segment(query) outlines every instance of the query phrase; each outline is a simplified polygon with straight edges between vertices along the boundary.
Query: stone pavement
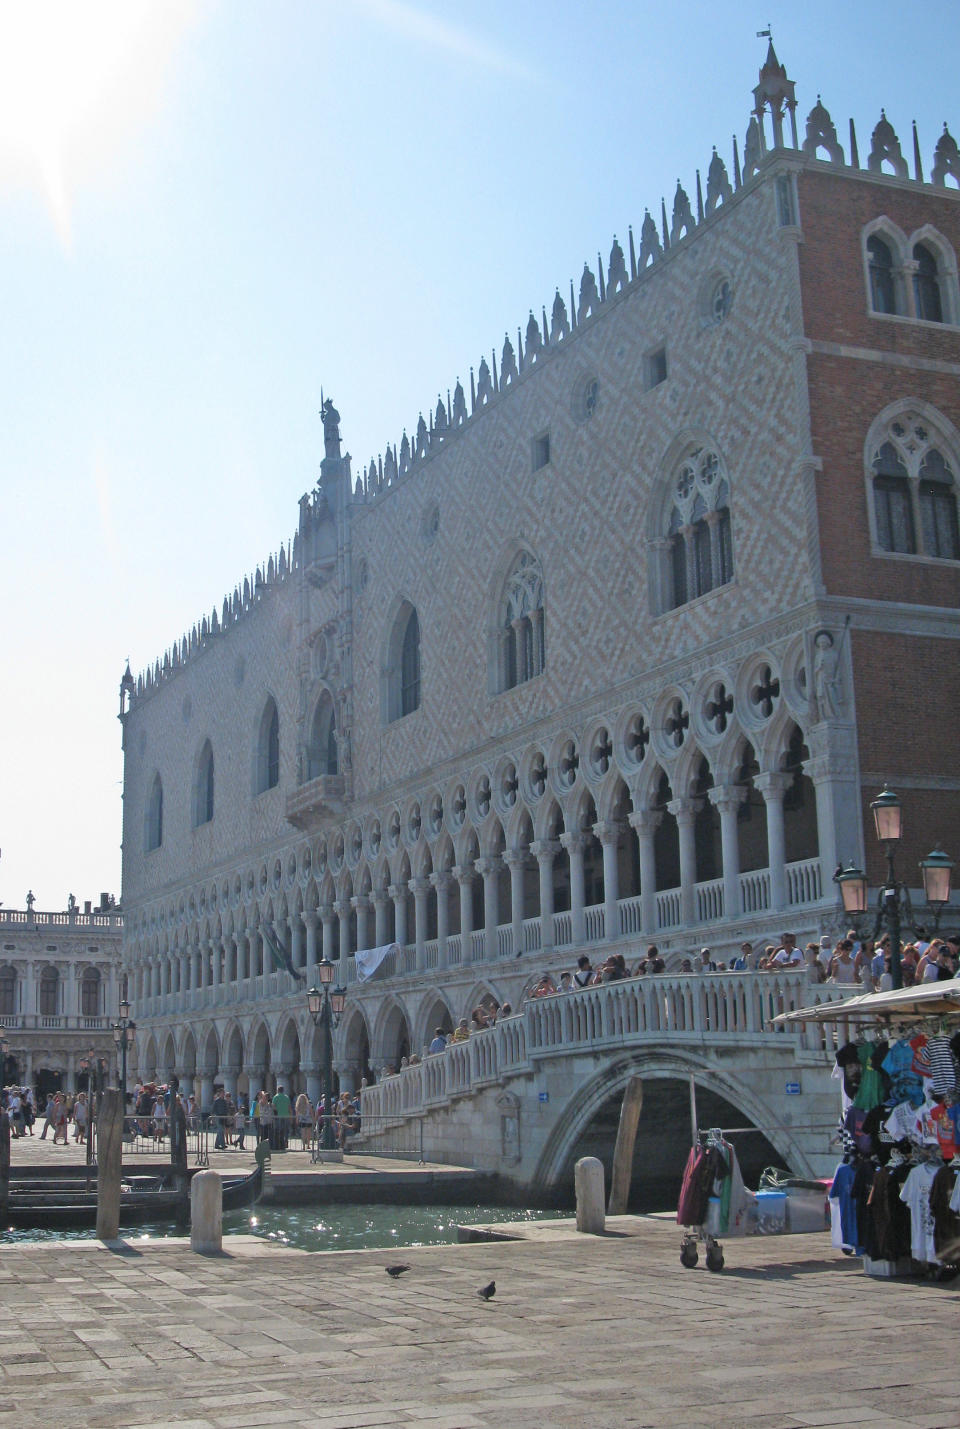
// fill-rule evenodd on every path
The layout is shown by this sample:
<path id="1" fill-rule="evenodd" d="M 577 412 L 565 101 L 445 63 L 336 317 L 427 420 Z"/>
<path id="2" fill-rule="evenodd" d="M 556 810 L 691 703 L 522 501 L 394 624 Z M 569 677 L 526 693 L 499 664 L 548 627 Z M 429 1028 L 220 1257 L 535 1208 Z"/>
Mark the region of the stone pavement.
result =
<path id="1" fill-rule="evenodd" d="M 959 1293 L 951 1285 L 872 1281 L 833 1251 L 825 1234 L 727 1242 L 727 1269 L 720 1275 L 680 1267 L 677 1228 L 653 1219 L 630 1236 L 405 1249 L 411 1272 L 395 1282 L 384 1273 L 390 1252 L 307 1254 L 237 1237 L 220 1258 L 199 1257 L 179 1241 L 112 1249 L 90 1242 L 0 1249 L 0 1293 L 5 1310 L 0 1331 L 0 1426 L 84 1425 L 91 1429 L 245 1429 L 282 1424 L 331 1429 L 425 1426 L 429 1429 L 562 1429 L 585 1425 L 592 1429 L 796 1429 L 864 1425 L 877 1429 L 929 1429 L 960 1424 L 960 1378 L 954 1353 Z M 493 1277 L 497 1298 L 485 1304 L 474 1291 Z"/>

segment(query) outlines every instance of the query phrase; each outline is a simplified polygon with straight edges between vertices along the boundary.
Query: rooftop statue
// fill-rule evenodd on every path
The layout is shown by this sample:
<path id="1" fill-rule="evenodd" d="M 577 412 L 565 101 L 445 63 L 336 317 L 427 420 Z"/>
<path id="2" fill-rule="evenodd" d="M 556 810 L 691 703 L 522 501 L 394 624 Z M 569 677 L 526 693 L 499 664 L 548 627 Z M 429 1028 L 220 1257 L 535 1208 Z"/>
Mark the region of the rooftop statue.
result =
<path id="1" fill-rule="evenodd" d="M 339 429 L 340 415 L 330 399 L 322 400 L 321 415 L 323 420 L 325 453 L 325 460 L 339 460 L 341 456 L 340 435 Z"/>

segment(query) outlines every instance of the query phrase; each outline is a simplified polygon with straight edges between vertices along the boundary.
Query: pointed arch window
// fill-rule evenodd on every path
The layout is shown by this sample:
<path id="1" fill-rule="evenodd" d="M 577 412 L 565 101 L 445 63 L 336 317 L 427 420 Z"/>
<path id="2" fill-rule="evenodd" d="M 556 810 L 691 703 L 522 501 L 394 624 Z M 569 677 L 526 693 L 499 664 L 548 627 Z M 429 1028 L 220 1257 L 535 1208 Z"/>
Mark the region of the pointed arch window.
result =
<path id="1" fill-rule="evenodd" d="M 400 711 L 401 717 L 413 712 L 420 706 L 420 686 L 421 678 L 420 655 L 420 628 L 416 609 L 411 609 L 404 631 L 401 650 L 400 687 Z"/>
<path id="2" fill-rule="evenodd" d="M 385 723 L 390 723 L 416 711 L 421 705 L 421 630 L 417 611 L 409 601 L 402 601 L 388 633 L 381 674 L 382 717 Z"/>
<path id="3" fill-rule="evenodd" d="M 339 771 L 339 761 L 335 711 L 332 699 L 328 691 L 324 690 L 317 704 L 312 723 L 307 763 L 307 778 L 311 780 L 319 777 L 337 775 Z"/>
<path id="4" fill-rule="evenodd" d="M 160 776 L 156 774 L 147 801 L 145 821 L 145 835 L 144 844 L 146 852 L 151 852 L 161 847 L 163 840 L 163 788 Z"/>
<path id="5" fill-rule="evenodd" d="M 193 823 L 196 828 L 212 821 L 214 814 L 214 761 L 211 743 L 208 739 L 204 744 L 198 763 L 194 790 L 193 813 Z"/>
<path id="6" fill-rule="evenodd" d="M 545 632 L 542 569 L 538 560 L 531 552 L 524 550 L 519 553 L 511 568 L 503 589 L 498 620 L 499 648 L 499 689 L 508 690 L 540 675 L 545 667 Z"/>
<path id="7" fill-rule="evenodd" d="M 913 256 L 916 266 L 913 277 L 915 310 L 917 318 L 929 321 L 940 323 L 944 320 L 937 259 L 931 249 L 923 243 L 914 245 Z"/>
<path id="8" fill-rule="evenodd" d="M 675 609 L 733 580 L 734 562 L 729 483 L 718 453 L 710 448 L 697 446 L 687 450 L 671 477 L 671 493 L 665 538 L 669 559 L 664 570 L 665 598 L 662 602 L 662 609 Z"/>
<path id="9" fill-rule="evenodd" d="M 267 701 L 261 718 L 258 735 L 256 764 L 255 793 L 259 794 L 278 786 L 280 767 L 279 717 L 276 703 L 272 697 Z"/>
<path id="10" fill-rule="evenodd" d="M 960 559 L 960 531 L 958 527 L 956 459 L 944 431 L 936 431 L 936 416 L 906 409 L 882 424 L 870 458 L 875 541 L 878 550 L 889 553 L 915 555 L 955 561 Z"/>
<path id="11" fill-rule="evenodd" d="M 867 239 L 868 268 L 870 287 L 871 306 L 874 312 L 885 314 L 894 314 L 897 310 L 896 304 L 893 254 L 889 245 L 881 238 L 875 234 Z"/>

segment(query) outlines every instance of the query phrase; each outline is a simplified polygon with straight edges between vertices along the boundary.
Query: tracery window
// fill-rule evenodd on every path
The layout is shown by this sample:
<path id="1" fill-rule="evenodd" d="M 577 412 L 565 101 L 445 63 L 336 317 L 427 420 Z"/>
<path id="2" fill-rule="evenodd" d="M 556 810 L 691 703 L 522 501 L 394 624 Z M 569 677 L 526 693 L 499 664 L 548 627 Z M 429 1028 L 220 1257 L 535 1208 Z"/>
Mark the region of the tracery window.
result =
<path id="1" fill-rule="evenodd" d="M 500 688 L 505 691 L 541 674 L 545 667 L 545 639 L 542 572 L 539 560 L 525 549 L 517 556 L 505 583 L 501 605 L 500 619 L 501 649 Z"/>
<path id="2" fill-rule="evenodd" d="M 943 312 L 937 258 L 929 247 L 922 243 L 914 245 L 913 256 L 916 266 L 913 278 L 915 310 L 917 318 L 939 323 L 943 322 Z"/>
<path id="3" fill-rule="evenodd" d="M 415 610 L 411 610 L 404 632 L 401 651 L 400 692 L 400 713 L 403 717 L 420 707 L 420 630 L 418 617 Z"/>
<path id="4" fill-rule="evenodd" d="M 871 306 L 874 312 L 885 314 L 897 313 L 896 305 L 893 256 L 889 245 L 875 233 L 868 238 L 867 245 Z"/>
<path id="5" fill-rule="evenodd" d="M 956 462 L 947 439 L 925 415 L 907 409 L 885 422 L 867 455 L 872 486 L 875 541 L 881 551 L 900 554 L 916 554 L 948 560 L 960 560 L 960 535 L 958 531 Z"/>
<path id="6" fill-rule="evenodd" d="M 679 463 L 674 474 L 666 535 L 669 548 L 669 588 L 666 609 L 674 609 L 731 581 L 734 573 L 732 533 L 729 505 L 729 485 L 718 454 L 710 448 L 698 446 L 688 450 Z"/>

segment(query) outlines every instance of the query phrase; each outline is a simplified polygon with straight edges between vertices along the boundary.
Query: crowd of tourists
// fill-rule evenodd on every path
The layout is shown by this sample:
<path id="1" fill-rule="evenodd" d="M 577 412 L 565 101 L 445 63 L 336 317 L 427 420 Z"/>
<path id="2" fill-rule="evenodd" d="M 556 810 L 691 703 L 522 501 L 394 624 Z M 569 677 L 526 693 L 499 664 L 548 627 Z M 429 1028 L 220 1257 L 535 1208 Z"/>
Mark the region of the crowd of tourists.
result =
<path id="1" fill-rule="evenodd" d="M 322 1095 L 315 1105 L 303 1091 L 293 1101 L 281 1083 L 273 1095 L 262 1088 L 249 1103 L 241 1096 L 234 1097 L 219 1083 L 215 1084 L 212 1106 L 202 1110 L 194 1093 L 184 1098 L 170 1087 L 138 1083 L 134 1092 L 134 1120 L 138 1134 L 161 1142 L 166 1138 L 172 1096 L 177 1096 L 183 1106 L 188 1129 L 194 1131 L 205 1129 L 215 1134 L 214 1150 L 246 1150 L 248 1136 L 254 1144 L 267 1140 L 272 1151 L 287 1151 L 296 1138 L 305 1151 L 320 1143 L 328 1116 L 326 1100 Z M 335 1144 L 341 1148 L 360 1130 L 359 1100 L 347 1091 L 332 1099 L 329 1113 Z"/>

